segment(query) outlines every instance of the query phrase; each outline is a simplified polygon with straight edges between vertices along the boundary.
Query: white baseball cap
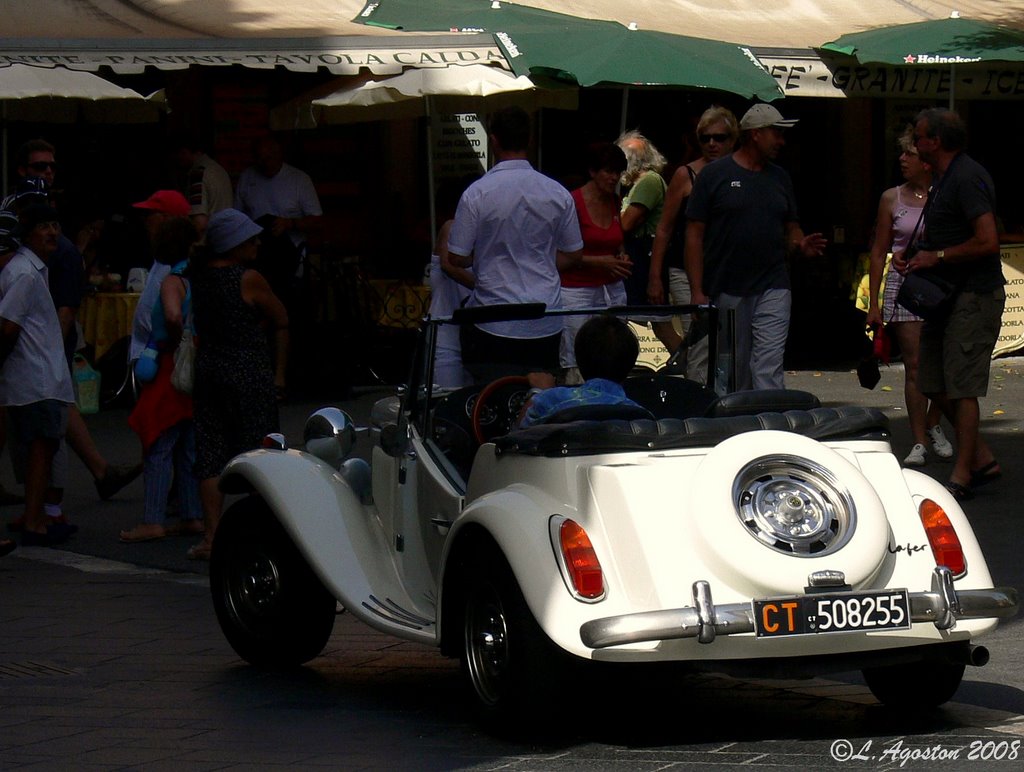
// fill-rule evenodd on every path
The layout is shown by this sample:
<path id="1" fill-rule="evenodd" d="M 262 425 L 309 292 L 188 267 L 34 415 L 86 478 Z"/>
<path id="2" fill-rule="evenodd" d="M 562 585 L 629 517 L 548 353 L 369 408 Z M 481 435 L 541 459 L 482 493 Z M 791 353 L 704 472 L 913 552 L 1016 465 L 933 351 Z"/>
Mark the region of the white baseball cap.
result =
<path id="1" fill-rule="evenodd" d="M 740 122 L 740 130 L 750 130 L 763 128 L 771 126 L 782 128 L 790 127 L 796 124 L 799 119 L 785 119 L 773 105 L 761 103 L 753 105 L 743 116 Z"/>

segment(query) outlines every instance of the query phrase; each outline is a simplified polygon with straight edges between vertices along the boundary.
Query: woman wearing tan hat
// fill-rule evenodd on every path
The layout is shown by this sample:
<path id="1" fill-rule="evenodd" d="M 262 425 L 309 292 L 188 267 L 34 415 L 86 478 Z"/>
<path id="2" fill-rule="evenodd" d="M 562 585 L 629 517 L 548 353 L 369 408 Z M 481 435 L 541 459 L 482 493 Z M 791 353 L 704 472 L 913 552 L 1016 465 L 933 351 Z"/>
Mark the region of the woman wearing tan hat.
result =
<path id="1" fill-rule="evenodd" d="M 266 434 L 279 431 L 277 400 L 283 392 L 289 340 L 287 312 L 263 276 L 248 266 L 256 259 L 262 228 L 237 209 L 225 209 L 210 216 L 206 232 L 207 255 L 205 261 L 198 261 L 191 277 L 197 350 L 193 399 L 196 430 L 196 474 L 200 481 L 200 497 L 206 522 L 204 540 L 189 550 L 190 559 L 207 560 L 223 504 L 223 496 L 218 487 L 219 474 L 230 459 L 240 453 L 258 447 Z M 273 363 L 267 334 L 273 333 Z"/>

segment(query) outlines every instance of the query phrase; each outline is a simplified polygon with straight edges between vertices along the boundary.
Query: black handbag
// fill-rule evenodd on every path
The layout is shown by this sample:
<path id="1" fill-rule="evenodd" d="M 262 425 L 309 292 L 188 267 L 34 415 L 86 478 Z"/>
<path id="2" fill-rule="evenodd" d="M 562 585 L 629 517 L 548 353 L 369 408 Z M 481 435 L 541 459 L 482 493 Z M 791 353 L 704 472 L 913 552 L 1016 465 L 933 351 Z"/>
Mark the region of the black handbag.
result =
<path id="1" fill-rule="evenodd" d="M 896 296 L 896 302 L 916 316 L 920 316 L 927 321 L 943 321 L 949 314 L 960 288 L 954 283 L 930 268 L 922 268 L 903 274 L 903 282 Z M 909 246 L 904 259 L 909 260 L 922 247 L 914 240 L 923 221 L 928 228 L 928 212 L 950 170 L 959 158 L 957 155 L 949 164 L 945 174 L 937 186 L 930 189 L 928 200 L 910 236 Z"/>
<path id="2" fill-rule="evenodd" d="M 918 317 L 930 322 L 941 322 L 948 316 L 960 287 L 931 269 L 920 269 L 903 275 L 903 281 L 896 296 L 896 302 Z M 938 190 L 934 188 L 931 192 L 911 235 L 904 259 L 909 261 L 920 248 L 915 238 L 922 223 Z"/>
<path id="3" fill-rule="evenodd" d="M 958 291 L 957 285 L 927 269 L 919 269 L 904 276 L 895 301 L 914 314 L 929 322 L 941 322 L 950 312 Z"/>

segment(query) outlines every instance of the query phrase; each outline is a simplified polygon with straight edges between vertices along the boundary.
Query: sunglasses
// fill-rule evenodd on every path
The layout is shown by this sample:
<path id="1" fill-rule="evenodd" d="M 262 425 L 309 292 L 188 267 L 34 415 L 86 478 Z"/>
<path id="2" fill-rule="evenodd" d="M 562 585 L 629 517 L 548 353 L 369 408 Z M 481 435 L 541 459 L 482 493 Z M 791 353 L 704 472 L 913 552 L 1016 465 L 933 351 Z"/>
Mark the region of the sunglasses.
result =
<path id="1" fill-rule="evenodd" d="M 698 138 L 701 144 L 706 144 L 713 140 L 720 144 L 724 143 L 730 139 L 730 135 L 723 133 L 717 133 L 715 134 L 700 134 Z"/>
<path id="2" fill-rule="evenodd" d="M 56 171 L 57 167 L 56 162 L 44 161 L 36 161 L 28 164 L 28 168 L 34 171 L 41 171 L 52 170 Z"/>

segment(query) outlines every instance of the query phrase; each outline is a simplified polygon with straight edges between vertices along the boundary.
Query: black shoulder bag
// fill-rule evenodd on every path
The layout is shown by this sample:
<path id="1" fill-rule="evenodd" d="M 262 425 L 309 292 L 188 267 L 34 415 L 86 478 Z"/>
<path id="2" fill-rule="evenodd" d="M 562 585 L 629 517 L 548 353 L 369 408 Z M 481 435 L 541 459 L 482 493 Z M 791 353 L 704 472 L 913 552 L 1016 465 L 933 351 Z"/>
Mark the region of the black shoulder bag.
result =
<path id="1" fill-rule="evenodd" d="M 905 275 L 897 295 L 896 302 L 914 314 L 929 322 L 942 322 L 948 315 L 960 289 L 957 284 L 939 275 L 932 269 L 918 269 Z M 909 261 L 920 248 L 915 240 L 920 226 L 937 192 L 936 188 L 929 197 L 912 234 L 905 255 L 905 260 Z M 945 171 L 948 176 L 949 169 Z"/>

